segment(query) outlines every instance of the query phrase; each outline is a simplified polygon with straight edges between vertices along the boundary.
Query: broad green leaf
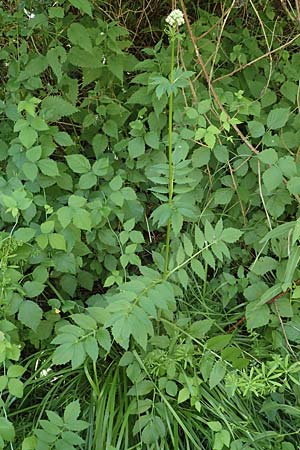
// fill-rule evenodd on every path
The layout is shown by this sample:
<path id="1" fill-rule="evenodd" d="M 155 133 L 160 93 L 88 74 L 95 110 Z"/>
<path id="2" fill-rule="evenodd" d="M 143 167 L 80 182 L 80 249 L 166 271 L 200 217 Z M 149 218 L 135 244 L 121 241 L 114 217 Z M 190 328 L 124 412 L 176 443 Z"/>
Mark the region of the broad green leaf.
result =
<path id="1" fill-rule="evenodd" d="M 24 288 L 26 295 L 26 296 L 31 298 L 36 297 L 44 291 L 45 286 L 44 284 L 37 281 L 26 281 L 24 284 L 23 288 Z"/>
<path id="2" fill-rule="evenodd" d="M 80 414 L 80 405 L 79 400 L 76 400 L 72 402 L 65 408 L 63 419 L 66 424 L 75 420 L 77 420 Z"/>
<path id="3" fill-rule="evenodd" d="M 154 149 L 159 149 L 160 139 L 159 140 L 159 135 L 158 133 L 153 131 L 150 131 L 146 133 L 144 137 L 145 141 L 146 144 L 150 147 Z"/>
<path id="4" fill-rule="evenodd" d="M 210 389 L 212 389 L 220 383 L 224 377 L 226 373 L 226 368 L 224 363 L 222 363 L 224 362 L 220 360 L 216 362 L 213 367 L 209 378 L 209 385 Z"/>
<path id="5" fill-rule="evenodd" d="M 33 301 L 27 300 L 22 302 L 19 308 L 18 319 L 21 323 L 35 331 L 39 325 L 41 321 L 43 313 L 42 309 L 35 303 Z"/>
<path id="6" fill-rule="evenodd" d="M 33 146 L 33 144 L 36 142 L 38 135 L 37 133 L 32 127 L 28 126 L 27 127 L 22 129 L 19 135 L 19 138 L 22 144 L 28 149 Z"/>
<path id="7" fill-rule="evenodd" d="M 13 424 L 7 419 L 4 417 L 0 417 L 0 434 L 1 438 L 5 441 L 13 441 L 15 436 L 15 432 Z"/>
<path id="8" fill-rule="evenodd" d="M 52 360 L 54 364 L 56 364 L 60 365 L 65 364 L 70 361 L 73 355 L 73 344 L 74 343 L 70 342 L 61 345 L 55 349 L 52 356 Z"/>
<path id="9" fill-rule="evenodd" d="M 11 378 L 8 382 L 8 390 L 11 395 L 16 397 L 18 398 L 22 398 L 23 396 L 23 392 L 24 386 L 22 382 L 19 379 L 15 378 Z"/>
<path id="10" fill-rule="evenodd" d="M 55 269 L 60 272 L 64 273 L 68 273 L 75 274 L 76 272 L 76 263 L 75 256 L 71 253 L 69 254 L 58 254 L 54 255 L 53 260 Z"/>
<path id="11" fill-rule="evenodd" d="M 65 228 L 71 223 L 72 217 L 72 212 L 71 208 L 65 206 L 65 207 L 58 209 L 57 213 L 58 219 L 63 228 Z"/>
<path id="12" fill-rule="evenodd" d="M 68 0 L 71 4 L 82 12 L 92 17 L 92 13 L 91 4 L 89 0 Z"/>
<path id="13" fill-rule="evenodd" d="M 208 339 L 207 344 L 207 348 L 211 350 L 217 351 L 221 350 L 229 344 L 232 338 L 233 337 L 229 334 L 225 334 L 221 335 L 218 335 Z"/>
<path id="14" fill-rule="evenodd" d="M 98 342 L 101 347 L 108 352 L 110 351 L 111 345 L 111 338 L 109 332 L 104 328 L 102 328 L 97 331 L 96 336 Z"/>
<path id="15" fill-rule="evenodd" d="M 282 182 L 283 178 L 281 170 L 278 167 L 274 166 L 269 168 L 263 173 L 262 179 L 263 177 L 263 182 L 266 188 L 269 192 L 271 192 L 279 186 Z"/>
<path id="16" fill-rule="evenodd" d="M 84 314 L 72 314 L 71 317 L 74 322 L 81 328 L 85 330 L 94 330 L 97 328 L 97 324 L 95 320 L 91 316 Z"/>
<path id="17" fill-rule="evenodd" d="M 297 96 L 298 94 L 298 85 L 295 83 L 289 80 L 282 84 L 280 91 L 285 98 L 286 98 L 294 104 Z"/>
<path id="18" fill-rule="evenodd" d="M 290 109 L 288 108 L 277 108 L 270 111 L 267 118 L 267 127 L 272 130 L 278 129 L 283 127 L 286 123 L 288 120 L 290 113 Z"/>
<path id="19" fill-rule="evenodd" d="M 90 231 L 91 229 L 91 214 L 87 211 L 81 208 L 77 208 L 79 209 L 73 211 L 72 214 L 73 224 L 80 229 Z"/>
<path id="20" fill-rule="evenodd" d="M 128 144 L 128 150 L 130 158 L 136 158 L 144 154 L 145 152 L 145 142 L 143 138 L 141 137 L 137 137 L 132 139 L 131 139 Z"/>
<path id="21" fill-rule="evenodd" d="M 268 305 L 266 304 L 259 306 L 254 302 L 252 302 L 247 305 L 246 310 L 246 314 L 247 326 L 250 330 L 251 329 L 257 328 L 262 326 L 267 325 L 270 319 L 270 310 Z"/>
<path id="22" fill-rule="evenodd" d="M 182 403 L 189 399 L 190 395 L 188 388 L 184 387 L 179 391 L 177 400 L 178 404 Z"/>
<path id="23" fill-rule="evenodd" d="M 12 365 L 8 368 L 7 372 L 7 376 L 10 378 L 13 378 L 20 377 L 23 375 L 26 370 L 25 368 L 19 365 Z"/>
<path id="24" fill-rule="evenodd" d="M 20 450 L 35 450 L 36 448 L 37 442 L 37 438 L 34 436 L 29 436 L 24 439 L 22 443 L 22 449 Z"/>
<path id="25" fill-rule="evenodd" d="M 58 233 L 51 233 L 48 238 L 50 246 L 54 249 L 61 250 L 66 250 L 66 243 L 65 239 L 63 235 Z"/>
<path id="26" fill-rule="evenodd" d="M 57 162 L 49 158 L 45 159 L 42 159 L 38 161 L 38 166 L 42 173 L 50 177 L 55 177 L 59 175 L 59 172 Z"/>
<path id="27" fill-rule="evenodd" d="M 14 233 L 14 238 L 19 241 L 22 242 L 28 242 L 35 236 L 36 232 L 36 230 L 32 228 L 19 227 Z"/>
<path id="28" fill-rule="evenodd" d="M 41 104 L 41 112 L 43 116 L 46 121 L 56 121 L 65 116 L 69 116 L 77 112 L 77 108 L 71 103 L 59 96 L 50 96 L 45 98 L 44 98 Z"/>
<path id="29" fill-rule="evenodd" d="M 78 46 L 89 52 L 93 51 L 92 50 L 92 43 L 88 33 L 88 29 L 79 23 L 74 22 L 76 23 L 72 23 L 68 28 L 68 32 L 67 30 L 68 37 L 73 44 Z"/>
<path id="30" fill-rule="evenodd" d="M 265 128 L 263 124 L 257 121 L 253 120 L 253 121 L 248 122 L 248 126 L 250 134 L 253 138 L 257 138 L 263 136 L 265 132 Z"/>
<path id="31" fill-rule="evenodd" d="M 84 341 L 84 348 L 89 357 L 91 358 L 93 362 L 96 362 L 98 358 L 99 350 L 96 338 L 93 336 L 88 336 Z"/>
<path id="32" fill-rule="evenodd" d="M 89 189 L 90 189 L 97 184 L 97 177 L 94 173 L 90 172 L 89 172 L 81 175 L 78 183 L 79 188 L 84 190 Z"/>
<path id="33" fill-rule="evenodd" d="M 298 245 L 297 247 L 293 247 L 291 251 L 288 259 L 285 273 L 284 278 L 284 282 L 288 285 L 293 282 L 295 270 L 297 269 L 300 258 L 300 248 Z"/>
<path id="34" fill-rule="evenodd" d="M 74 143 L 72 139 L 68 133 L 64 132 L 59 132 L 54 135 L 54 139 L 58 145 L 65 147 L 69 146 L 74 145 Z"/>
<path id="35" fill-rule="evenodd" d="M 233 243 L 239 240 L 239 239 L 243 233 L 243 232 L 237 229 L 231 227 L 229 228 L 224 229 L 221 235 L 221 240 L 227 243 Z"/>
<path id="36" fill-rule="evenodd" d="M 73 172 L 82 174 L 85 173 L 89 172 L 91 168 L 91 166 L 88 159 L 83 155 L 79 154 L 72 154 L 74 155 L 70 155 L 66 156 L 66 159 L 69 166 Z"/>
<path id="37" fill-rule="evenodd" d="M 292 177 L 287 183 L 287 187 L 290 193 L 290 194 L 295 195 L 299 195 L 300 193 L 300 177 Z"/>
<path id="38" fill-rule="evenodd" d="M 260 161 L 266 164 L 274 164 L 278 161 L 278 157 L 277 153 L 274 149 L 270 148 L 260 152 L 257 156 Z"/>
<path id="39" fill-rule="evenodd" d="M 29 160 L 27 161 L 35 162 L 39 160 L 42 154 L 42 150 L 41 146 L 36 146 L 31 148 L 26 151 L 26 158 Z M 24 172 L 24 165 L 22 168 Z"/>

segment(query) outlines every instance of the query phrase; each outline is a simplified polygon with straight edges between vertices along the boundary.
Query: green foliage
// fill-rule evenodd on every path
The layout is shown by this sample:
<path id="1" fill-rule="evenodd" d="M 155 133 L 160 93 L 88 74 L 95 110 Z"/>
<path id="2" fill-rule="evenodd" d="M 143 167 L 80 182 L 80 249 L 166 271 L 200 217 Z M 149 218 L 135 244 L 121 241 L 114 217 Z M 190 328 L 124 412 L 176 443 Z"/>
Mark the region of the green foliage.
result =
<path id="1" fill-rule="evenodd" d="M 73 0 L 55 3 L 33 1 L 30 6 L 15 2 L 0 5 L 1 38 L 0 137 L 0 389 L 0 448 L 20 448 L 24 450 L 71 449 L 169 449 L 292 450 L 298 445 L 299 347 L 300 174 L 299 157 L 299 61 L 297 57 L 297 12 L 290 3 L 278 14 L 278 5 L 258 1 L 230 7 L 224 20 L 223 8 L 186 1 L 187 13 L 193 23 L 182 32 L 171 26 L 166 28 L 169 45 L 164 36 L 154 45 L 130 40 L 142 35 L 137 21 L 134 28 L 125 28 L 132 19 L 121 15 L 125 4 L 117 14 L 111 1 L 98 5 L 88 0 Z M 152 23 L 143 9 L 154 38 L 164 29 L 163 16 L 170 5 L 161 3 L 162 14 Z M 202 59 L 210 84 L 199 68 Z"/>

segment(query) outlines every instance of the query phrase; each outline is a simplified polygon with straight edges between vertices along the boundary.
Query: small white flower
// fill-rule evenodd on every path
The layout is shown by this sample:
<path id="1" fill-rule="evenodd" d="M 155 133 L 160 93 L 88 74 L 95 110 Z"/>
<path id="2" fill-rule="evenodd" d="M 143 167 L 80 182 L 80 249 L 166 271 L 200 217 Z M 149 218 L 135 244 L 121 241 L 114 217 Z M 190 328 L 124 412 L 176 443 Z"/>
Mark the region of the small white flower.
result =
<path id="1" fill-rule="evenodd" d="M 106 59 L 105 55 L 102 56 L 102 61 L 101 61 L 103 65 L 105 65 L 107 60 Z"/>
<path id="2" fill-rule="evenodd" d="M 167 24 L 171 26 L 171 27 L 183 25 L 184 23 L 184 17 L 182 11 L 178 9 L 174 9 L 167 17 L 166 20 Z"/>
<path id="3" fill-rule="evenodd" d="M 25 7 L 23 10 L 26 15 L 28 18 L 28 19 L 32 19 L 35 18 L 35 14 L 33 12 L 29 12 Z"/>

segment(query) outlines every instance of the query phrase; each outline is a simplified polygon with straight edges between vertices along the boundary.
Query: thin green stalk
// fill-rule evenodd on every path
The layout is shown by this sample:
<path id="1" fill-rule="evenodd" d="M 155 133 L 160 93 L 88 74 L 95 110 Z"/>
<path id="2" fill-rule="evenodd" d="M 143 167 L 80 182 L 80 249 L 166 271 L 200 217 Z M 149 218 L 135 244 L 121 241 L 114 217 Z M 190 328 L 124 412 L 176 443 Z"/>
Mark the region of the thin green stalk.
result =
<path id="1" fill-rule="evenodd" d="M 168 126 L 168 165 L 169 169 L 168 198 L 168 203 L 171 211 L 173 201 L 174 181 L 173 153 L 173 143 L 172 139 L 173 135 L 173 92 L 171 92 L 169 96 L 169 103 Z M 168 220 L 167 226 L 165 246 L 165 256 L 164 273 L 164 277 L 166 277 L 168 272 L 169 261 L 170 247 L 171 225 L 171 215 Z M 170 83 L 173 84 L 174 80 L 175 49 L 175 38 L 174 33 L 171 37 L 171 62 L 170 79 Z"/>

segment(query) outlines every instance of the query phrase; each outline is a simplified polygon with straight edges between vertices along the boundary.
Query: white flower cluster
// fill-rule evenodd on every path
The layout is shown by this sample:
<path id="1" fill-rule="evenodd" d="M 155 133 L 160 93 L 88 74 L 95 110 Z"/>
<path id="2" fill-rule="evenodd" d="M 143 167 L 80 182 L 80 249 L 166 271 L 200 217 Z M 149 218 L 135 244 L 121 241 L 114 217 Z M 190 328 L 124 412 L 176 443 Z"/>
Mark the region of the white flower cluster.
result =
<path id="1" fill-rule="evenodd" d="M 183 25 L 184 23 L 184 17 L 182 11 L 178 9 L 175 9 L 167 16 L 166 21 L 171 27 Z"/>

